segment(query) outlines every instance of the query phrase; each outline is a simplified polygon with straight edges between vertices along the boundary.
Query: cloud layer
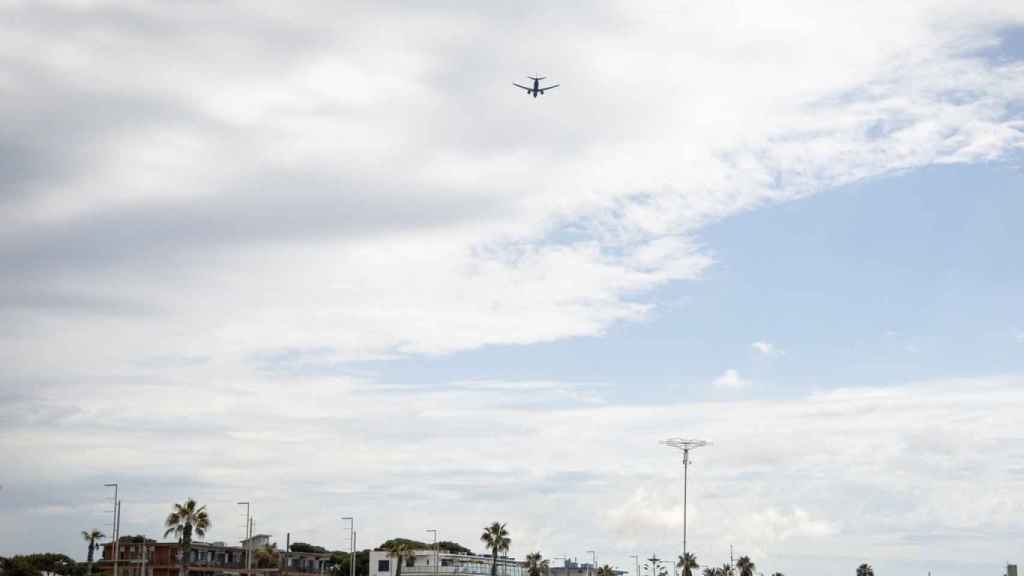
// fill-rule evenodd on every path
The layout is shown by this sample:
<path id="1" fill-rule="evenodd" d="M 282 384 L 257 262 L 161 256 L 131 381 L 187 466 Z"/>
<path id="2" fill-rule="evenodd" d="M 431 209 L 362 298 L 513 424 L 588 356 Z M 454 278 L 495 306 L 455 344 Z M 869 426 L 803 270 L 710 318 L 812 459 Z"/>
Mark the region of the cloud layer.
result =
<path id="1" fill-rule="evenodd" d="M 827 392 L 799 400 L 631 406 L 604 403 L 599 385 L 494 380 L 494 374 L 430 389 L 393 387 L 353 367 L 352 360 L 451 354 L 495 344 L 533 344 L 603 334 L 616 324 L 650 318 L 654 288 L 700 277 L 714 262 L 713 247 L 700 243 L 701 227 L 741 212 L 805 197 L 846 183 L 932 164 L 998 161 L 1024 148 L 1024 63 L 988 57 L 1005 29 L 1024 23 L 1019 2 L 872 2 L 846 7 L 816 3 L 598 3 L 585 10 L 547 2 L 416 5 L 385 2 L 283 6 L 278 3 L 141 4 L 114 2 L 13 2 L 0 9 L 9 26 L 0 42 L 0 445 L 4 463 L 0 553 L 44 547 L 55 522 L 91 523 L 100 516 L 103 481 L 123 481 L 132 530 L 154 531 L 170 500 L 191 494 L 209 502 L 218 519 L 217 538 L 231 539 L 233 501 L 252 498 L 268 528 L 336 546 L 335 508 L 365 518 L 364 542 L 422 530 L 426 518 L 456 539 L 472 543 L 478 525 L 501 516 L 517 528 L 517 553 L 541 545 L 575 550 L 591 540 L 622 564 L 636 546 L 674 547 L 679 524 L 678 479 L 655 440 L 697 429 L 718 443 L 699 458 L 693 513 L 695 550 L 720 562 L 730 542 L 770 560 L 811 549 L 837 557 L 858 546 L 890 558 L 907 557 L 940 540 L 957 540 L 960 552 L 997 557 L 1020 528 L 1021 439 L 1007 428 L 1020 401 L 1020 379 L 985 379 Z M 537 102 L 511 90 L 511 81 L 540 69 L 563 85 Z M 743 383 L 734 370 L 722 382 Z"/>

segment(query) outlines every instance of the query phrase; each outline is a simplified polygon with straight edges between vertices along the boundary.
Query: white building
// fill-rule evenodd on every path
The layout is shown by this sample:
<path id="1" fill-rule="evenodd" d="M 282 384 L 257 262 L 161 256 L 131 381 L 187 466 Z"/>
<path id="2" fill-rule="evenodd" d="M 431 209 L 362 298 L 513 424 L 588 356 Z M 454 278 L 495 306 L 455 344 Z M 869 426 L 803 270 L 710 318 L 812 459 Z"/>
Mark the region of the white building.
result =
<path id="1" fill-rule="evenodd" d="M 461 554 L 438 551 L 435 562 L 435 551 L 431 549 L 418 549 L 410 552 L 410 556 L 406 558 L 401 570 L 401 576 L 453 576 L 457 575 L 490 576 L 492 565 L 492 557 L 488 555 L 479 555 Z M 370 552 L 369 567 L 369 576 L 396 576 L 396 559 L 385 550 L 374 550 Z M 524 564 L 512 558 L 499 556 L 497 564 L 497 576 L 527 576 L 527 571 Z"/>

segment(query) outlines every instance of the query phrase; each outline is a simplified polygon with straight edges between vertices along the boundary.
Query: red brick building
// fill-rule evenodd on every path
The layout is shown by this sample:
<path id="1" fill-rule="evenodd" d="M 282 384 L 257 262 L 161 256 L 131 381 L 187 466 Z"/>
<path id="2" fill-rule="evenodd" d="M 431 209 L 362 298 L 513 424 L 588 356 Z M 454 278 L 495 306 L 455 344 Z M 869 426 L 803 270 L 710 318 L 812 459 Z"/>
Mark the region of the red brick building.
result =
<path id="1" fill-rule="evenodd" d="M 241 546 L 230 546 L 220 542 L 192 542 L 187 576 L 306 576 L 328 572 L 330 553 L 289 552 L 270 548 L 271 555 L 269 562 L 265 556 L 262 567 L 257 567 L 257 560 L 254 553 L 251 570 L 246 569 L 246 549 Z M 181 568 L 181 546 L 176 542 L 157 542 L 148 538 L 144 544 L 141 537 L 121 537 L 120 542 L 117 567 L 118 576 L 179 576 Z M 113 543 L 105 543 L 103 547 L 102 557 L 93 568 L 107 576 L 114 576 Z"/>

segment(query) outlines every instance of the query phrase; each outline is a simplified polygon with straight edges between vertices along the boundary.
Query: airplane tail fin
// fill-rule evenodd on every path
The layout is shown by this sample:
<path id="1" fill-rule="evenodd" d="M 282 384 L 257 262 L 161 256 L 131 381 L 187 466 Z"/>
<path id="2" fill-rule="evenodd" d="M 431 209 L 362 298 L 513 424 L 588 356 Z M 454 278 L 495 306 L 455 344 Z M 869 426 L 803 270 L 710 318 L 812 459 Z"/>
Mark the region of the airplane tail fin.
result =
<path id="1" fill-rule="evenodd" d="M 532 80 L 534 80 L 538 81 L 546 79 L 546 77 L 540 77 L 526 76 Z"/>

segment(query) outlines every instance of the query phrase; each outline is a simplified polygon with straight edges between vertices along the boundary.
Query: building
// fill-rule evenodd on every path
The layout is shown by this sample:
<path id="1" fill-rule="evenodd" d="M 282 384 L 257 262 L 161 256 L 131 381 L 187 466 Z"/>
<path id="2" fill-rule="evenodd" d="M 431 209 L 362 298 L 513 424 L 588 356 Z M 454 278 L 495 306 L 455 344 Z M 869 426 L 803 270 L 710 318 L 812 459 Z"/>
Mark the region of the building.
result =
<path id="1" fill-rule="evenodd" d="M 443 576 L 466 575 L 490 576 L 493 560 L 491 556 L 453 553 L 439 550 L 435 555 L 434 549 L 418 549 L 410 551 L 410 556 L 406 558 L 401 569 L 401 576 Z M 396 559 L 387 551 L 373 549 L 370 553 L 369 564 L 370 576 L 396 576 Z M 509 557 L 498 557 L 497 576 L 527 576 L 525 564 Z"/>
<path id="2" fill-rule="evenodd" d="M 231 546 L 221 542 L 192 542 L 187 576 L 295 576 L 317 574 L 327 571 L 330 561 L 330 553 L 302 552 L 289 552 L 269 547 L 269 538 L 259 535 L 250 540 L 263 543 L 261 547 L 252 546 L 253 556 L 250 569 L 246 569 L 246 556 L 247 548 L 241 545 Z M 182 548 L 178 542 L 159 542 L 139 537 L 121 537 L 118 549 L 118 576 L 180 576 Z M 96 571 L 113 576 L 113 543 L 105 543 L 103 547 L 102 557 L 94 567 Z"/>
<path id="3" fill-rule="evenodd" d="M 1008 564 L 1007 567 L 1006 572 L 1006 576 L 1016 576 L 1018 575 L 1017 566 L 1018 565 L 1012 564 Z"/>
<path id="4" fill-rule="evenodd" d="M 596 576 L 597 572 L 597 568 L 589 563 L 578 563 L 573 560 L 566 559 L 562 566 L 549 565 L 548 572 L 548 576 Z M 613 571 L 616 576 L 623 576 L 628 572 L 617 569 Z"/>

